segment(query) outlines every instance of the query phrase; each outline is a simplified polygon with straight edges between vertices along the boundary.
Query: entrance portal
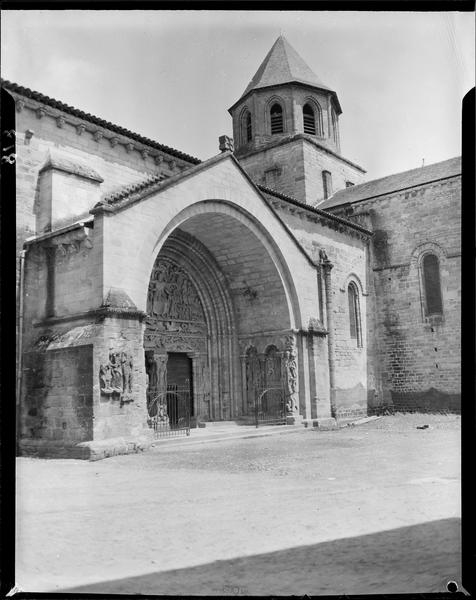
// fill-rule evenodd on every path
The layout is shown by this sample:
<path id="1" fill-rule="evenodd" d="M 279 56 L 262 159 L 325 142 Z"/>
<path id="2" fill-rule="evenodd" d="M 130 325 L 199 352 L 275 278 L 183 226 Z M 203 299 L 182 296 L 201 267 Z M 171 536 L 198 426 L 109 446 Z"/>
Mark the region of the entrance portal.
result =
<path id="1" fill-rule="evenodd" d="M 192 360 L 184 353 L 168 353 L 167 368 L 167 406 L 169 417 L 173 423 L 179 423 L 188 416 L 193 417 L 194 413 L 193 388 L 192 375 Z"/>

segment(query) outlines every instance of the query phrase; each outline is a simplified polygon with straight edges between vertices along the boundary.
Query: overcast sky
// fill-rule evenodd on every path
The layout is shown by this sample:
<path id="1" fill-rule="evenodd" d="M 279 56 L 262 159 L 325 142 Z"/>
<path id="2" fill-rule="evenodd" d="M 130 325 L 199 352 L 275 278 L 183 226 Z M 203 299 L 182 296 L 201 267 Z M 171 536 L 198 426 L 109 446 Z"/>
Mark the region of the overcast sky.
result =
<path id="1" fill-rule="evenodd" d="M 367 180 L 420 166 L 460 155 L 462 97 L 474 84 L 474 13 L 356 12 L 208 11 L 2 11 L 2 77 L 25 86 L 204 160 L 218 153 L 218 137 L 223 134 L 232 135 L 231 118 L 226 110 L 237 100 L 281 32 L 323 82 L 337 92 L 343 111 L 340 118 L 341 154 L 368 170 Z"/>

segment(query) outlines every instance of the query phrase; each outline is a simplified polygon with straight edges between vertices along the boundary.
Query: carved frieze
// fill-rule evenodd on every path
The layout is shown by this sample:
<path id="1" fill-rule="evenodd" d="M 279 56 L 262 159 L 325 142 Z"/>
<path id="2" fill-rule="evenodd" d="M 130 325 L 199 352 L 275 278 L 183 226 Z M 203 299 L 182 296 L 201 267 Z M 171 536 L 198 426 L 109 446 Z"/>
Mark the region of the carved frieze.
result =
<path id="1" fill-rule="evenodd" d="M 110 352 L 108 362 L 100 365 L 99 371 L 100 387 L 101 395 L 107 396 L 114 400 L 119 400 L 122 402 L 127 402 L 132 401 L 133 365 L 132 357 L 125 352 Z"/>

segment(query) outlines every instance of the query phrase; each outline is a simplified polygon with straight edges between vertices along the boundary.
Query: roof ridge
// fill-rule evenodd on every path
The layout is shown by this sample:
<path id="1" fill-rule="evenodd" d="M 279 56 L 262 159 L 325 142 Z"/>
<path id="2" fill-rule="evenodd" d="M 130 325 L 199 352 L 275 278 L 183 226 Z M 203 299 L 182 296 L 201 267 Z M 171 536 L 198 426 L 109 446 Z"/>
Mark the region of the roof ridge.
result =
<path id="1" fill-rule="evenodd" d="M 110 130 L 114 132 L 131 138 L 145 145 L 152 147 L 165 153 L 193 164 L 199 164 L 202 160 L 153 140 L 96 116 L 49 97 L 39 92 L 2 78 L 1 83 L 2 87 L 52 107 Z"/>

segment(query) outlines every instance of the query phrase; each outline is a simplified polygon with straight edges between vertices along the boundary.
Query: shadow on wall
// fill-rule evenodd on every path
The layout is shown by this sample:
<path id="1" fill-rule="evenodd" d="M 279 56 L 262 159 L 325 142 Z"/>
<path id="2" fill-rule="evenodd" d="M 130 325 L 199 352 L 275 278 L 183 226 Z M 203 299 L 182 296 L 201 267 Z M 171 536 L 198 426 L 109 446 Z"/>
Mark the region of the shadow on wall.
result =
<path id="1" fill-rule="evenodd" d="M 68 589 L 60 592 L 91 593 L 198 595 L 231 595 L 376 594 L 444 592 L 448 581 L 455 581 L 461 588 L 460 546 L 460 519 L 448 518 L 371 534 L 228 560 L 222 560 L 198 566 L 97 583 Z"/>

